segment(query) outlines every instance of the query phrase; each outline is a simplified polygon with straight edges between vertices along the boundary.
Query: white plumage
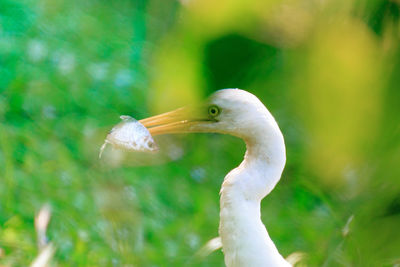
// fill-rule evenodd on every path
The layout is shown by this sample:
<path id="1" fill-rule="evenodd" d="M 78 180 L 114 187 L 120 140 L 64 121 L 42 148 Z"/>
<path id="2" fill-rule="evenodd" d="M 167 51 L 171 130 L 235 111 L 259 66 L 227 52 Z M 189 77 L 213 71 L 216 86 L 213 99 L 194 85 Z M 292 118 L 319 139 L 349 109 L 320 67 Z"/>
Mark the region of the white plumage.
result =
<path id="1" fill-rule="evenodd" d="M 237 89 L 226 89 L 215 92 L 205 103 L 195 107 L 187 107 L 139 121 L 147 127 L 152 135 L 187 132 L 214 132 L 233 135 L 242 138 L 246 144 L 247 150 L 243 162 L 227 174 L 222 185 L 220 203 L 220 223 L 219 232 L 221 237 L 226 266 L 231 267 L 270 267 L 291 266 L 279 253 L 261 220 L 260 208 L 261 200 L 270 193 L 280 179 L 286 161 L 284 138 L 274 118 L 257 97 L 245 91 Z"/>

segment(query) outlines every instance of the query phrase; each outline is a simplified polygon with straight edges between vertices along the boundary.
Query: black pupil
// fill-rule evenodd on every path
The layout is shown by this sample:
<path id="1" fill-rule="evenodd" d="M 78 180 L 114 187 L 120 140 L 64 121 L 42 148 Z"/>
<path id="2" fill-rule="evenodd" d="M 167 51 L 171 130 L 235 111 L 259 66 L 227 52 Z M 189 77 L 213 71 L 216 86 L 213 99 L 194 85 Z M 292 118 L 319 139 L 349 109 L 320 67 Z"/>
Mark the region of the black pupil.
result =
<path id="1" fill-rule="evenodd" d="M 214 106 L 212 109 L 211 107 L 211 111 L 210 109 L 211 114 L 216 114 L 217 112 L 216 108 Z"/>

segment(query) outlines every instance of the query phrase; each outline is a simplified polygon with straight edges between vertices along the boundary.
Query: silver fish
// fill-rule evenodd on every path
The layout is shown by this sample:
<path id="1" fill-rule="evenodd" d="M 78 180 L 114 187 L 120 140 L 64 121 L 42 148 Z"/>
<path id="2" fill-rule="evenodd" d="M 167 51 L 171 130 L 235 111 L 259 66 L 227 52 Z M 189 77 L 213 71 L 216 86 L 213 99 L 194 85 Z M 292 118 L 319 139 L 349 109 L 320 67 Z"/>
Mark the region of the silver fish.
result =
<path id="1" fill-rule="evenodd" d="M 126 115 L 119 116 L 123 121 L 113 127 L 107 136 L 104 143 L 100 149 L 99 158 L 101 158 L 103 151 L 107 144 L 111 144 L 115 148 L 122 149 L 130 151 L 134 151 L 153 152 L 158 150 L 158 146 L 157 146 L 147 128 L 143 126 L 140 122 L 131 117 Z"/>

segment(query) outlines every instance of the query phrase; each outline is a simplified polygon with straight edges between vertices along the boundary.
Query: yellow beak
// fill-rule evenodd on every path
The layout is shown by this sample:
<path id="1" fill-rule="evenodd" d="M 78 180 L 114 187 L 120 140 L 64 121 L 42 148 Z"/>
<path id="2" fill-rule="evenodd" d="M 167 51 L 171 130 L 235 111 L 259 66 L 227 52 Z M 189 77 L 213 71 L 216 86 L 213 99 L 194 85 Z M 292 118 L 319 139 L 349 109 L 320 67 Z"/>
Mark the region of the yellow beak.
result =
<path id="1" fill-rule="evenodd" d="M 151 117 L 144 119 L 138 121 L 145 126 L 149 131 L 152 136 L 165 134 L 169 134 L 184 133 L 193 132 L 192 126 L 198 124 L 203 121 L 205 121 L 208 119 L 202 119 L 201 116 L 196 116 L 196 109 L 192 108 L 184 107 L 175 110 Z"/>

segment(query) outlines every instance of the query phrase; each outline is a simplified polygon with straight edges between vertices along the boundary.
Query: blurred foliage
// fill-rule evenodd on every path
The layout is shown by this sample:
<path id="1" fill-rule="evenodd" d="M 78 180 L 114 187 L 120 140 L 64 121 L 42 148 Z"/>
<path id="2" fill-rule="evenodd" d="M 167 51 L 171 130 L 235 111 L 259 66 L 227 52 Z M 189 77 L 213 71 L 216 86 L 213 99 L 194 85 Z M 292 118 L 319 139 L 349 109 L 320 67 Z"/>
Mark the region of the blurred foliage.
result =
<path id="1" fill-rule="evenodd" d="M 202 134 L 159 138 L 163 153 L 155 158 L 138 154 L 120 154 L 109 151 L 106 160 L 98 160 L 98 150 L 108 130 L 119 121 L 118 116 L 125 113 L 140 118 L 195 102 L 220 88 L 239 87 L 256 94 L 268 107 L 278 121 L 285 136 L 288 160 L 281 182 L 263 202 L 263 219 L 281 254 L 287 255 L 295 251 L 306 251 L 308 266 L 398 266 L 400 259 L 400 89 L 400 2 L 396 0 L 232 0 L 130 1 L 0 0 L 0 234 L 0 266 L 27 266 L 38 254 L 34 224 L 35 213 L 47 202 L 52 206 L 52 218 L 48 231 L 49 238 L 57 247 L 52 264 L 56 266 L 223 266 L 223 254 L 218 251 L 205 258 L 193 257 L 203 244 L 218 235 L 219 208 L 218 191 L 224 175 L 240 163 L 246 147 L 234 137 Z"/>

